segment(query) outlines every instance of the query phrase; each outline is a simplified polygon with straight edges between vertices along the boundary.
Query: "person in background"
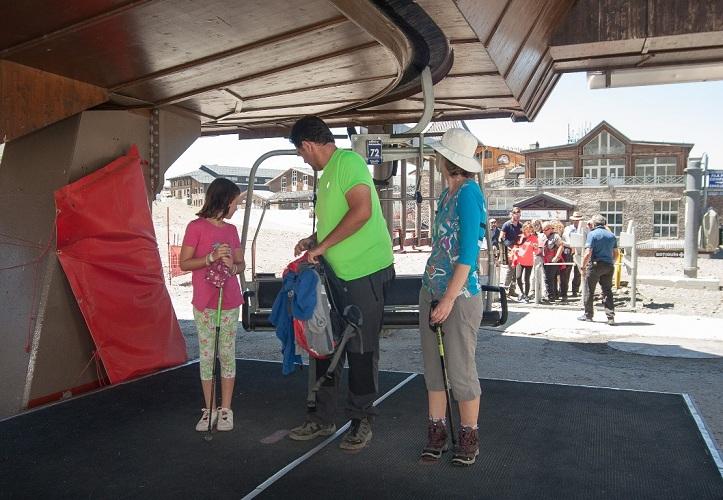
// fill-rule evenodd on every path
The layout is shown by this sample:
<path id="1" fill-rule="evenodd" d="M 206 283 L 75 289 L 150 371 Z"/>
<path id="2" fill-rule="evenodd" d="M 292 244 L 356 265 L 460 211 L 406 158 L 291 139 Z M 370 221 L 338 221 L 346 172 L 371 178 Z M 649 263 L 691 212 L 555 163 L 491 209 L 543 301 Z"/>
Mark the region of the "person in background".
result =
<path id="1" fill-rule="evenodd" d="M 439 195 L 432 236 L 432 249 L 426 265 L 419 297 L 419 324 L 428 399 L 427 443 L 420 457 L 425 461 L 439 461 L 445 448 L 447 439 L 447 396 L 436 335 L 429 324 L 443 324 L 445 364 L 448 370 L 451 391 L 458 404 L 461 423 L 458 442 L 452 458 L 452 465 L 467 466 L 474 464 L 479 453 L 478 420 L 481 390 L 475 360 L 478 333 L 483 311 L 483 298 L 477 270 L 480 242 L 485 235 L 486 206 L 480 187 L 473 177 L 481 171 L 481 165 L 474 157 L 478 142 L 474 135 L 463 129 L 453 128 L 444 133 L 441 142 L 430 144 L 441 156 L 439 167 L 446 180 L 447 188 Z M 432 309 L 432 300 L 438 300 L 437 305 Z"/>
<path id="2" fill-rule="evenodd" d="M 585 238 L 589 231 L 586 224 L 582 222 L 583 218 L 579 211 L 574 211 L 570 218 L 571 223 L 565 227 L 562 237 L 566 248 L 566 251 L 569 250 L 569 262 L 573 262 L 573 257 L 575 254 L 575 250 L 570 246 L 572 234 L 583 234 Z M 581 282 L 581 270 L 577 265 L 571 264 L 572 270 L 571 297 L 576 297 L 579 295 Z"/>
<path id="3" fill-rule="evenodd" d="M 530 277 L 534 264 L 534 259 L 538 252 L 538 239 L 531 222 L 524 222 L 522 229 L 522 234 L 518 245 L 516 249 L 517 259 L 516 273 L 517 283 L 520 293 L 520 301 L 530 303 Z M 524 278 L 524 287 L 523 284 L 523 276 Z"/>
<path id="4" fill-rule="evenodd" d="M 561 221 L 557 220 L 555 222 L 555 233 L 560 237 L 562 244 L 562 253 L 560 257 L 560 263 L 565 263 L 560 265 L 559 264 L 558 279 L 558 296 L 559 300 L 566 302 L 568 299 L 569 277 L 571 272 L 571 265 L 572 259 L 570 247 L 565 247 L 562 237 L 565 226 Z"/>
<path id="5" fill-rule="evenodd" d="M 593 304 L 596 286 L 600 284 L 603 296 L 606 317 L 609 325 L 615 325 L 614 317 L 615 315 L 612 291 L 612 282 L 614 271 L 614 264 L 618 257 L 617 239 L 613 233 L 606 228 L 607 220 L 602 214 L 596 214 L 591 220 L 593 228 L 588 235 L 585 246 L 585 251 L 582 262 L 583 275 L 586 281 L 583 300 L 584 304 L 584 314 L 577 319 L 581 321 L 592 321 L 594 313 Z"/>
<path id="6" fill-rule="evenodd" d="M 553 302 L 559 299 L 559 293 L 557 283 L 557 279 L 559 272 L 559 266 L 555 264 L 561 261 L 563 248 L 561 237 L 556 233 L 557 221 L 546 221 L 543 225 L 543 233 L 545 237 L 543 247 L 543 255 L 545 280 L 547 291 L 547 301 Z M 554 265 L 546 265 L 550 263 Z"/>
<path id="7" fill-rule="evenodd" d="M 520 221 L 521 215 L 521 209 L 518 207 L 513 207 L 510 215 L 510 219 L 504 223 L 501 229 L 499 239 L 503 246 L 501 249 L 502 263 L 508 266 L 508 272 L 505 279 L 504 286 L 508 291 L 508 295 L 512 297 L 516 296 L 515 290 L 514 269 L 509 268 L 513 249 L 519 240 L 522 228 Z"/>
<path id="8" fill-rule="evenodd" d="M 197 431 L 205 431 L 215 425 L 218 431 L 229 431 L 233 429 L 233 413 L 231 406 L 236 370 L 235 339 L 238 326 L 239 309 L 243 301 L 238 278 L 226 279 L 223 286 L 221 321 L 218 345 L 221 370 L 221 408 L 212 408 L 211 396 L 216 324 L 219 289 L 205 279 L 207 268 L 220 259 L 229 270 L 230 274 L 235 275 L 242 273 L 244 268 L 244 256 L 236 226 L 223 221 L 231 218 L 236 211 L 240 198 L 240 189 L 235 183 L 225 178 L 217 178 L 208 186 L 203 207 L 197 214 L 198 218 L 187 225 L 179 257 L 179 267 L 185 271 L 192 270 L 193 299 L 193 314 L 198 334 L 200 378 L 205 402 L 201 417 L 196 426 Z"/>

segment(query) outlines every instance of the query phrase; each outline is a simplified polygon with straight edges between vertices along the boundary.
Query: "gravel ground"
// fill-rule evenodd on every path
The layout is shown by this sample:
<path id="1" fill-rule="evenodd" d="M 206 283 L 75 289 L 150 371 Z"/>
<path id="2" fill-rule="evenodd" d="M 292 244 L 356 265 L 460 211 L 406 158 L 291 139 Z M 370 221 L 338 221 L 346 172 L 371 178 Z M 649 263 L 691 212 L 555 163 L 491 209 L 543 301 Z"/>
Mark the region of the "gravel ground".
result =
<path id="1" fill-rule="evenodd" d="M 719 395 L 723 377 L 723 359 L 693 359 L 652 357 L 618 351 L 607 346 L 604 339 L 592 338 L 577 342 L 544 339 L 531 336 L 507 335 L 503 328 L 489 328 L 480 330 L 477 354 L 477 366 L 480 377 L 608 387 L 689 394 L 699 409 L 714 439 L 723 444 L 723 401 Z M 291 258 L 291 248 L 296 241 L 311 232 L 311 221 L 305 211 L 271 211 L 266 215 L 260 239 L 257 243 L 258 271 L 279 273 Z M 722 291 L 704 291 L 640 285 L 636 312 L 701 316 L 723 319 L 721 304 Z M 385 333 L 381 341 L 380 369 L 423 372 L 417 330 L 392 330 Z M 166 234 L 170 233 L 172 242 L 181 240 L 185 226 L 194 216 L 195 209 L 175 200 L 154 203 L 154 220 L 163 263 L 167 265 Z M 198 357 L 197 339 L 190 306 L 191 297 L 190 274 L 172 279 L 169 291 L 186 340 L 189 358 Z M 280 344 L 272 332 L 246 332 L 239 327 L 236 351 L 239 358 L 280 361 Z M 683 258 L 639 258 L 639 275 L 682 276 Z M 419 274 L 427 255 L 423 251 L 395 255 L 395 265 L 399 274 Z M 713 260 L 704 255 L 699 258 L 699 276 L 723 278 L 723 260 Z M 629 290 L 623 288 L 616 292 L 616 302 L 622 307 L 628 302 Z M 535 308 L 512 307 L 510 322 L 519 314 L 534 314 Z M 250 240 L 260 211 L 253 211 Z M 238 212 L 232 221 L 240 227 L 243 214 Z M 167 227 L 166 207 L 170 208 L 170 232 Z M 247 250 L 247 266 L 252 264 Z M 573 304 L 558 307 L 580 307 Z"/>

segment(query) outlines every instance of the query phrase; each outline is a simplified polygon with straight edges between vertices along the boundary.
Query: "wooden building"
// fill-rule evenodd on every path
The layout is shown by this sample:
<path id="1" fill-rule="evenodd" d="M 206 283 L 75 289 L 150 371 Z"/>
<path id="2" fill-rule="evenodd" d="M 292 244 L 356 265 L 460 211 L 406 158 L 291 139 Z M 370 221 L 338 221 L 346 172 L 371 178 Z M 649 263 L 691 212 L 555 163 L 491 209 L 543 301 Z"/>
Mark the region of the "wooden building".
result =
<path id="1" fill-rule="evenodd" d="M 243 194 L 247 191 L 251 168 L 213 165 L 201 165 L 200 169 L 177 176 L 169 178 L 171 197 L 179 199 L 186 199 L 189 205 L 202 207 L 207 188 L 214 179 L 221 177 L 229 179 L 238 185 Z M 278 176 L 280 170 L 259 168 L 256 173 L 254 181 L 254 191 L 269 191 L 267 183 L 272 179 Z"/>

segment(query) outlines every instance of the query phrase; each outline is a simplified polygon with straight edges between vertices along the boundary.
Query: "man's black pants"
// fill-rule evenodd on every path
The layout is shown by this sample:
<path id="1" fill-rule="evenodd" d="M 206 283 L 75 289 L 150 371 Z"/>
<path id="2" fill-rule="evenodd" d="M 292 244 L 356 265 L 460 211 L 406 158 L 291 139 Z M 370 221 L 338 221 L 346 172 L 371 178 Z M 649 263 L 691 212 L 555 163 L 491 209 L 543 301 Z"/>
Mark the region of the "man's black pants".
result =
<path id="1" fill-rule="evenodd" d="M 614 269 L 614 265 L 604 262 L 595 262 L 589 267 L 589 271 L 586 277 L 586 286 L 584 290 L 584 304 L 585 314 L 588 318 L 592 318 L 594 314 L 593 304 L 594 300 L 596 285 L 600 283 L 604 300 L 605 312 L 608 319 L 614 318 L 614 305 L 612 291 L 612 282 Z"/>
<path id="2" fill-rule="evenodd" d="M 373 417 L 376 413 L 373 403 L 378 396 L 378 377 L 379 337 L 383 324 L 384 294 L 385 287 L 394 277 L 394 267 L 390 266 L 367 276 L 348 281 L 336 278 L 326 265 L 328 290 L 332 304 L 333 314 L 342 314 L 347 305 L 356 305 L 360 309 L 362 317 L 361 331 L 347 343 L 345 352 L 335 369 L 333 379 L 324 383 L 316 394 L 316 410 L 308 415 L 311 420 L 324 424 L 334 423 L 340 382 L 345 357 L 349 365 L 349 378 L 346 408 L 347 418 Z M 317 379 L 325 374 L 330 364 L 330 359 L 316 360 L 316 375 Z M 340 337 L 345 326 L 344 321 L 335 321 L 335 333 Z"/>

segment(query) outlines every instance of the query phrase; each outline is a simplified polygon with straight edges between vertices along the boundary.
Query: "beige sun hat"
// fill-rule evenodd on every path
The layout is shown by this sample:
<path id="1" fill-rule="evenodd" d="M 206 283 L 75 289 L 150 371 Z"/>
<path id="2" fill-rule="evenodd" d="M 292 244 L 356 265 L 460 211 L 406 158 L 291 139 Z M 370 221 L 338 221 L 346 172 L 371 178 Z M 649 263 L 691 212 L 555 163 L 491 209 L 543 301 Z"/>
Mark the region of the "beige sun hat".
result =
<path id="1" fill-rule="evenodd" d="M 583 218 L 583 216 L 578 211 L 574 211 L 572 215 L 570 216 L 570 220 L 576 221 L 584 219 Z"/>
<path id="2" fill-rule="evenodd" d="M 478 145 L 478 140 L 472 133 L 460 128 L 452 128 L 445 132 L 441 140 L 430 144 L 432 148 L 454 164 L 468 172 L 475 173 L 481 172 L 482 167 L 478 160 L 474 158 L 475 153 Z"/>

